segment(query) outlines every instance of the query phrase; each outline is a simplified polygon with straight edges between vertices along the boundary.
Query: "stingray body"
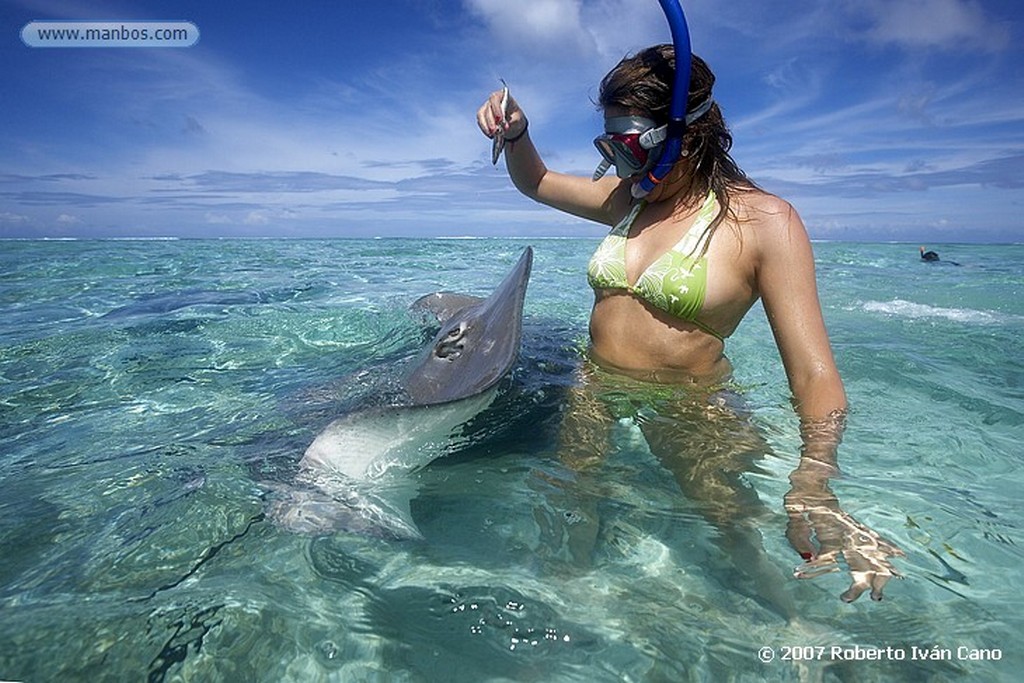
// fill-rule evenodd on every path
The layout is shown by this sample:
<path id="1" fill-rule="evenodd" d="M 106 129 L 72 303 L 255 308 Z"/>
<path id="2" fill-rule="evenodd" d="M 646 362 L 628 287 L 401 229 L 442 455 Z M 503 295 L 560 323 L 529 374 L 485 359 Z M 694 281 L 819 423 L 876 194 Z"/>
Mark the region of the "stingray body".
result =
<path id="1" fill-rule="evenodd" d="M 461 427 L 492 403 L 499 383 L 513 368 L 521 345 L 523 304 L 532 264 L 533 248 L 527 247 L 515 266 L 487 299 L 451 293 L 428 294 L 412 306 L 435 315 L 442 327 L 402 380 L 405 403 L 352 412 L 331 422 L 308 447 L 300 463 L 299 482 L 306 486 L 302 495 L 291 495 L 275 504 L 274 516 L 286 527 L 303 533 L 323 533 L 341 529 L 397 538 L 418 537 L 407 506 L 416 489 L 405 475 L 445 454 L 459 444 Z"/>

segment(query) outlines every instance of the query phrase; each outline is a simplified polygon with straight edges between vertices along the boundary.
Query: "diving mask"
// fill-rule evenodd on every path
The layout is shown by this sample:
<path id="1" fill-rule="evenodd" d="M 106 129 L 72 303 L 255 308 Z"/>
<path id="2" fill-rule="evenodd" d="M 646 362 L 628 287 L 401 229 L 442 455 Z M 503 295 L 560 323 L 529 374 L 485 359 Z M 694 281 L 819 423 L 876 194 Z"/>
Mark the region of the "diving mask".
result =
<path id="1" fill-rule="evenodd" d="M 657 158 L 657 154 L 651 154 L 667 137 L 667 126 L 658 126 L 652 119 L 636 116 L 609 117 L 605 122 L 605 133 L 594 138 L 594 144 L 604 159 L 594 174 L 594 181 L 603 176 L 611 166 L 615 165 L 617 177 L 626 178 L 647 170 L 650 161 Z"/>
<path id="2" fill-rule="evenodd" d="M 668 134 L 668 125 L 657 126 L 656 122 L 649 118 L 638 116 L 609 117 L 605 121 L 605 133 L 596 137 L 593 142 L 603 158 L 593 175 L 593 180 L 599 180 L 611 167 L 615 165 L 617 177 L 624 179 L 645 172 L 654 166 L 660 155 L 660 150 Z M 709 111 L 715 101 L 709 97 L 685 116 L 685 124 L 689 125 Z"/>

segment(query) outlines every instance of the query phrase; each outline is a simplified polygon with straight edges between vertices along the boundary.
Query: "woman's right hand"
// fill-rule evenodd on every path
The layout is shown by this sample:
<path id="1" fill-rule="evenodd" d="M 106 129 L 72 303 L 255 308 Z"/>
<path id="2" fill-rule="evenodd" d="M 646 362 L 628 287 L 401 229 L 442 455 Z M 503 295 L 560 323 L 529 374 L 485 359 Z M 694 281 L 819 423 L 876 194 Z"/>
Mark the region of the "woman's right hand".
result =
<path id="1" fill-rule="evenodd" d="M 508 138 L 516 138 L 526 128 L 526 118 L 518 104 L 512 96 L 508 96 L 507 108 L 505 112 L 502 111 L 502 102 L 504 90 L 497 90 L 490 95 L 477 112 L 477 122 L 480 129 L 487 138 L 493 138 L 499 129 L 503 129 L 504 135 Z"/>

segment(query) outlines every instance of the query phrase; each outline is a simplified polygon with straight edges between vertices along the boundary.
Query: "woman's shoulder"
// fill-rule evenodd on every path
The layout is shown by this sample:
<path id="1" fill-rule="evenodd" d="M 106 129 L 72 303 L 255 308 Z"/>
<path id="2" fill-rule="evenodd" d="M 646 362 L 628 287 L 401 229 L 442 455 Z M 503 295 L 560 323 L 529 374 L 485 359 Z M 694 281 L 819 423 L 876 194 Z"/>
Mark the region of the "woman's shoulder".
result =
<path id="1" fill-rule="evenodd" d="M 778 250 L 787 251 L 793 246 L 794 241 L 808 241 L 805 227 L 797 211 L 790 202 L 776 195 L 757 188 L 742 188 L 730 197 L 731 205 L 744 238 L 750 238 L 757 247 L 757 252 L 763 257 Z"/>
<path id="2" fill-rule="evenodd" d="M 787 201 L 773 194 L 756 187 L 741 187 L 732 190 L 730 194 L 730 202 L 740 223 L 751 223 L 756 226 L 785 223 L 797 216 L 795 208 Z"/>

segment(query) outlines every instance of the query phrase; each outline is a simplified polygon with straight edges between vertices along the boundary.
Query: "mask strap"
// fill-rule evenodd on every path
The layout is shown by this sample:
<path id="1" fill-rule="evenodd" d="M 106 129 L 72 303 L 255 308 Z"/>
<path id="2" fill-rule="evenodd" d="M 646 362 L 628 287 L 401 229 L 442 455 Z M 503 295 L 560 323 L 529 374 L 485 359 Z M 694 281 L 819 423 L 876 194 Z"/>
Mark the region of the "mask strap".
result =
<path id="1" fill-rule="evenodd" d="M 664 142 L 668 135 L 668 123 L 657 128 L 649 130 L 644 133 L 640 136 L 639 141 L 642 147 L 649 150 Z M 685 120 L 687 127 L 706 114 L 714 104 L 713 98 L 709 97 L 686 115 Z"/>
<path id="2" fill-rule="evenodd" d="M 685 118 L 686 125 L 689 125 L 706 114 L 714 104 L 713 98 L 710 95 L 707 99 L 687 114 Z"/>

